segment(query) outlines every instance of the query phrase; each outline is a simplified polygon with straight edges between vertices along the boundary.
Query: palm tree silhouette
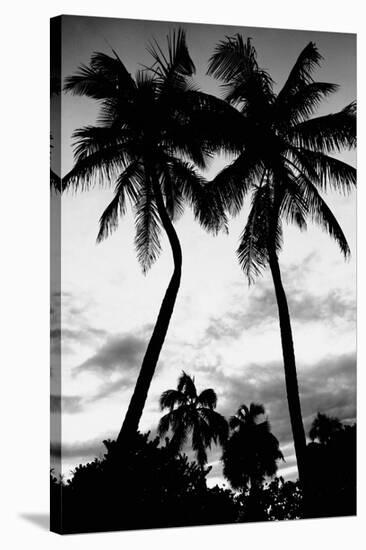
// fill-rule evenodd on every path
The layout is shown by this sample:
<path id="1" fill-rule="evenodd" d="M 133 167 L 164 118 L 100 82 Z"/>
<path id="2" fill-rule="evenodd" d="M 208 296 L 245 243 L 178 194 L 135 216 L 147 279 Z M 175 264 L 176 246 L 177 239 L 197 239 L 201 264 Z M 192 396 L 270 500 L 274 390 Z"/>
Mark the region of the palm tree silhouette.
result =
<path id="1" fill-rule="evenodd" d="M 161 410 L 169 409 L 169 412 L 160 419 L 158 430 L 159 436 L 163 437 L 170 429 L 173 434 L 170 442 L 170 446 L 174 454 L 178 454 L 190 434 L 192 435 L 192 447 L 196 454 L 197 461 L 202 470 L 207 461 L 206 449 L 211 447 L 212 442 L 224 445 L 228 432 L 227 420 L 214 410 L 217 404 L 217 396 L 213 389 L 206 389 L 197 394 L 194 378 L 183 372 L 178 380 L 177 389 L 167 389 L 161 396 L 160 401 Z"/>
<path id="2" fill-rule="evenodd" d="M 210 60 L 208 72 L 223 81 L 226 101 L 237 107 L 242 115 L 242 139 L 241 152 L 234 161 L 220 172 L 212 183 L 212 190 L 216 192 L 229 212 L 234 215 L 239 213 L 248 192 L 252 192 L 251 208 L 237 252 L 240 264 L 250 283 L 269 265 L 273 280 L 278 307 L 287 396 L 300 481 L 304 485 L 306 440 L 301 411 L 293 340 L 289 311 L 278 259 L 282 244 L 282 221 L 293 223 L 304 231 L 308 219 L 318 224 L 335 239 L 346 258 L 351 252 L 338 222 L 322 197 L 322 193 L 332 189 L 348 193 L 356 184 L 356 172 L 354 168 L 330 155 L 356 145 L 356 104 L 352 103 L 337 113 L 311 118 L 321 100 L 337 90 L 337 85 L 312 80 L 312 71 L 320 63 L 321 57 L 314 43 L 310 42 L 301 52 L 281 90 L 276 94 L 273 89 L 273 81 L 268 73 L 259 67 L 251 40 L 244 41 L 239 34 L 220 42 Z"/>
<path id="3" fill-rule="evenodd" d="M 279 448 L 279 443 L 277 439 L 270 431 L 270 425 L 267 419 L 259 422 L 259 418 L 266 413 L 263 405 L 251 403 L 249 408 L 243 404 L 234 416 L 229 419 L 230 434 L 224 449 L 222 460 L 224 476 L 228 479 L 233 489 L 245 491 L 249 488 L 252 495 L 261 488 L 266 476 L 273 477 L 277 471 L 277 461 L 284 458 Z"/>
<path id="4" fill-rule="evenodd" d="M 342 430 L 343 428 L 342 424 L 338 418 L 329 416 L 318 412 L 317 415 L 313 421 L 309 432 L 309 436 L 312 441 L 318 440 L 322 444 L 327 444 L 332 438 L 336 434 Z"/>
<path id="5" fill-rule="evenodd" d="M 224 113 L 227 128 L 234 110 L 229 110 L 224 102 L 195 89 L 189 80 L 195 69 L 187 48 L 184 30 L 179 29 L 168 36 L 168 53 L 164 54 L 157 42 L 148 48 L 154 60 L 152 67 L 139 70 L 134 79 L 113 49 L 113 56 L 94 52 L 89 66 L 82 65 L 76 74 L 67 78 L 64 89 L 75 94 L 87 96 L 100 102 L 99 125 L 85 127 L 74 131 L 76 164 L 63 180 L 63 186 L 88 189 L 97 181 L 104 183 L 115 182 L 115 196 L 101 216 L 98 243 L 106 238 L 117 228 L 119 217 L 125 214 L 127 199 L 131 203 L 135 213 L 136 231 L 135 244 L 139 261 L 145 274 L 155 261 L 161 251 L 160 240 L 161 227 L 165 231 L 171 247 L 174 263 L 174 270 L 160 309 L 154 329 L 145 354 L 133 394 L 117 440 L 119 444 L 137 431 L 151 382 L 166 335 L 180 284 L 182 261 L 182 251 L 173 223 L 182 214 L 185 202 L 193 209 L 195 217 L 205 229 L 216 232 L 223 226 L 224 215 L 218 203 L 207 191 L 193 164 L 203 169 L 212 152 L 223 145 L 223 137 L 217 133 L 217 143 L 212 130 L 208 131 L 208 124 Z"/>

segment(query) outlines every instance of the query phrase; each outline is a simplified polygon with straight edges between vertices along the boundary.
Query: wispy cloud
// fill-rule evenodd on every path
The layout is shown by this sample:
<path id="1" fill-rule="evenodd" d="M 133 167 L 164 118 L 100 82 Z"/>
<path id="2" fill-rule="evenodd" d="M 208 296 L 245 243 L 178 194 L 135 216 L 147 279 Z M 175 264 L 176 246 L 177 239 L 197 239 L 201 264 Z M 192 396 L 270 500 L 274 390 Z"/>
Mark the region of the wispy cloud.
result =
<path id="1" fill-rule="evenodd" d="M 115 373 L 123 373 L 126 377 L 135 372 L 138 367 L 140 367 L 142 358 L 146 347 L 146 339 L 141 337 L 126 334 L 115 336 L 110 336 L 104 343 L 91 357 L 75 368 L 75 372 L 90 371 L 103 375 Z"/>
<path id="2" fill-rule="evenodd" d="M 205 334 L 205 339 L 237 338 L 244 331 L 255 330 L 261 327 L 278 323 L 278 309 L 273 285 L 269 282 L 259 282 L 246 302 L 242 297 L 237 296 L 235 305 L 220 318 L 211 318 Z M 326 294 L 318 295 L 310 291 L 291 288 L 287 292 L 287 296 L 291 318 L 294 323 L 312 323 L 320 322 L 330 324 L 342 322 L 354 324 L 356 319 L 356 304 L 354 299 L 339 289 L 333 289 Z"/>
<path id="3" fill-rule="evenodd" d="M 116 380 L 104 383 L 100 388 L 97 393 L 95 393 L 92 397 L 88 399 L 88 403 L 92 403 L 99 400 L 104 399 L 108 397 L 109 398 L 117 393 L 125 390 L 131 388 L 135 382 L 135 378 L 120 377 Z"/>
<path id="4" fill-rule="evenodd" d="M 94 458 L 103 456 L 106 450 L 102 442 L 104 439 L 108 439 L 109 435 L 95 439 L 83 442 L 76 442 L 71 444 L 67 443 L 62 443 L 62 449 L 59 442 L 55 442 L 51 443 L 51 457 L 59 457 L 62 455 L 63 459 L 93 460 Z"/>

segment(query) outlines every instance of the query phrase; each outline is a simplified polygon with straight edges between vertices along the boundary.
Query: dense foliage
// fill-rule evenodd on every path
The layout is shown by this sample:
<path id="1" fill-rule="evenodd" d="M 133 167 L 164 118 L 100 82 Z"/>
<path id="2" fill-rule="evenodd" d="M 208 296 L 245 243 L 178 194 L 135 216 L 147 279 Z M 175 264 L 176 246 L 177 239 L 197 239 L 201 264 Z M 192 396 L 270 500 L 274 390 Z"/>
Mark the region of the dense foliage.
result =
<path id="1" fill-rule="evenodd" d="M 135 439 L 133 448 L 121 457 L 113 441 L 104 441 L 107 451 L 103 459 L 97 459 L 85 465 L 79 465 L 75 470 L 72 478 L 65 483 L 58 482 L 54 476 L 51 477 L 51 500 L 53 508 L 52 519 L 57 520 L 60 501 L 62 508 L 62 532 L 70 532 L 166 527 L 223 523 L 233 523 L 237 517 L 237 505 L 233 491 L 217 488 L 207 489 L 205 476 L 209 470 L 203 470 L 195 463 L 189 462 L 186 455 L 173 456 L 167 444 L 159 448 L 159 438 L 150 441 L 147 435 L 138 434 Z"/>
<path id="2" fill-rule="evenodd" d="M 113 441 L 105 441 L 106 452 L 103 458 L 76 467 L 71 478 L 67 482 L 59 480 L 51 471 L 51 520 L 53 529 L 64 533 L 203 525 L 257 521 L 289 520 L 307 517 L 321 517 L 354 515 L 356 511 L 356 425 L 350 426 L 340 424 L 341 428 L 328 438 L 326 443 L 312 442 L 307 445 L 307 459 L 309 478 L 308 497 L 305 503 L 298 481 L 286 481 L 281 477 L 274 477 L 271 481 L 257 485 L 254 494 L 249 485 L 238 491 L 218 487 L 208 488 L 206 479 L 211 467 L 203 469 L 195 462 L 190 462 L 185 454 L 175 455 L 168 438 L 159 446 L 159 438 L 149 439 L 149 433 L 137 435 L 132 449 L 122 455 Z M 57 523 L 62 517 L 62 524 Z"/>

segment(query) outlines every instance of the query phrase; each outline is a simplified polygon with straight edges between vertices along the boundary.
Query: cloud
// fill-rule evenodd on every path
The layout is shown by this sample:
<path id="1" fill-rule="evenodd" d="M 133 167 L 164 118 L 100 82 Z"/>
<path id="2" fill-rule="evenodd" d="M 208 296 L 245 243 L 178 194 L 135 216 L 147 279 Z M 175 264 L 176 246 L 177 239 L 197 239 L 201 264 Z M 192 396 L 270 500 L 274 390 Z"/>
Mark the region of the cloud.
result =
<path id="1" fill-rule="evenodd" d="M 249 299 L 245 302 L 242 296 L 237 295 L 234 303 L 228 312 L 219 318 L 211 318 L 205 333 L 205 339 L 238 338 L 242 332 L 273 324 L 278 322 L 278 311 L 274 288 L 272 282 L 268 281 L 257 284 L 250 294 Z M 321 296 L 308 291 L 304 291 L 291 287 L 286 290 L 291 319 L 295 323 L 319 322 L 331 324 L 340 323 L 355 323 L 356 317 L 356 305 L 355 300 L 345 293 L 338 289 L 334 289 Z"/>
<path id="2" fill-rule="evenodd" d="M 123 377 L 117 380 L 105 383 L 100 388 L 98 392 L 89 399 L 88 398 L 88 403 L 92 403 L 94 402 L 108 397 L 126 389 L 129 389 L 135 382 L 135 380 L 130 379 Z"/>
<path id="3" fill-rule="evenodd" d="M 84 398 L 81 396 L 76 395 L 72 396 L 62 396 L 54 394 L 50 394 L 50 409 L 51 413 L 75 414 L 83 411 L 86 405 L 108 397 L 126 389 L 128 389 L 136 382 L 134 380 L 123 377 L 116 380 L 104 383 L 92 397 L 88 398 Z"/>
<path id="4" fill-rule="evenodd" d="M 106 450 L 102 442 L 110 436 L 106 436 L 84 442 L 76 442 L 72 444 L 63 443 L 62 445 L 58 442 L 51 442 L 51 456 L 54 458 L 70 459 L 89 460 L 103 455 Z"/>
<path id="5" fill-rule="evenodd" d="M 127 334 L 109 337 L 101 347 L 88 359 L 76 368 L 77 372 L 86 371 L 106 375 L 104 374 L 122 373 L 128 377 L 135 374 L 136 370 L 140 367 L 141 363 L 146 347 L 146 340 L 140 337 Z"/>
<path id="6" fill-rule="evenodd" d="M 295 320 L 301 322 L 305 322 L 324 321 L 332 323 L 339 319 L 352 322 L 356 321 L 356 305 L 354 300 L 350 298 L 339 290 L 335 289 L 323 296 L 319 296 L 306 292 L 290 295 L 288 299 L 291 317 Z"/>
<path id="7" fill-rule="evenodd" d="M 283 446 L 292 440 L 292 435 L 288 410 L 283 365 L 281 361 L 274 361 L 266 364 L 251 364 L 243 367 L 240 376 L 227 375 L 218 367 L 214 367 L 210 375 L 211 383 L 218 395 L 218 411 L 226 417 L 233 415 L 242 403 L 260 402 L 264 404 L 274 433 Z M 318 411 L 336 416 L 343 421 L 354 420 L 356 415 L 356 358 L 354 354 L 346 354 L 339 356 L 331 356 L 325 357 L 314 365 L 298 367 L 298 376 L 303 416 L 306 430 L 310 428 L 311 422 Z"/>

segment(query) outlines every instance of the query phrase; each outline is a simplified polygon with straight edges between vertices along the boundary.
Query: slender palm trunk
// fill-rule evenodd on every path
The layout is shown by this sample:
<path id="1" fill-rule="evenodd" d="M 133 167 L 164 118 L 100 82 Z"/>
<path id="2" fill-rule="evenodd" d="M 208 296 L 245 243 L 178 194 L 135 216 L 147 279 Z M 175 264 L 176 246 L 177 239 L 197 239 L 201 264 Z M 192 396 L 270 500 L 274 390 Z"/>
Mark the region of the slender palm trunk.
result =
<path id="1" fill-rule="evenodd" d="M 117 441 L 118 447 L 123 447 L 127 448 L 130 437 L 137 432 L 149 389 L 167 332 L 180 284 L 182 263 L 182 254 L 179 240 L 165 207 L 164 201 L 160 190 L 159 183 L 153 178 L 152 184 L 158 211 L 163 227 L 168 237 L 172 251 L 174 263 L 174 270 L 163 300 L 152 335 L 147 348 L 133 394 L 121 429 L 118 436 Z"/>
<path id="2" fill-rule="evenodd" d="M 283 287 L 278 259 L 275 251 L 269 251 L 269 263 L 274 284 L 278 308 L 280 327 L 286 386 L 288 404 L 294 442 L 300 482 L 303 488 L 305 487 L 306 473 L 305 463 L 306 449 L 306 440 L 302 417 L 298 385 L 292 332 L 289 312 L 286 295 Z"/>

